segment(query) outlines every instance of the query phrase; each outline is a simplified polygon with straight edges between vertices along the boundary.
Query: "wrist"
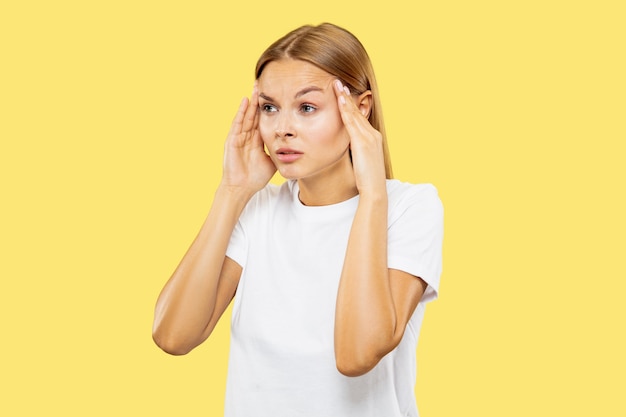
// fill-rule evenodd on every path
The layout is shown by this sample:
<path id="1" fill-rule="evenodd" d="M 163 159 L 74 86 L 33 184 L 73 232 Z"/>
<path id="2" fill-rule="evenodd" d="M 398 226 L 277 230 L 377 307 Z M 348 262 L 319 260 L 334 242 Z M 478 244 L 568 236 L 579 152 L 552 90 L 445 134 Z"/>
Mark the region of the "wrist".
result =
<path id="1" fill-rule="evenodd" d="M 222 199 L 222 198 L 236 202 L 242 203 L 244 206 L 258 190 L 251 189 L 250 187 L 226 184 L 222 182 L 219 184 L 217 189 L 215 193 L 215 199 Z"/>
<path id="2" fill-rule="evenodd" d="M 359 189 L 359 198 L 361 202 L 365 202 L 377 204 L 387 204 L 388 197 L 387 192 L 386 185 L 384 182 L 382 186 L 372 187 L 363 188 Z"/>
<path id="3" fill-rule="evenodd" d="M 360 194 L 359 199 L 358 207 L 358 211 L 364 213 L 368 213 L 367 216 L 378 217 L 376 216 L 382 215 L 386 216 L 388 209 L 388 200 L 386 195 L 372 194 L 366 194 L 364 195 Z"/>

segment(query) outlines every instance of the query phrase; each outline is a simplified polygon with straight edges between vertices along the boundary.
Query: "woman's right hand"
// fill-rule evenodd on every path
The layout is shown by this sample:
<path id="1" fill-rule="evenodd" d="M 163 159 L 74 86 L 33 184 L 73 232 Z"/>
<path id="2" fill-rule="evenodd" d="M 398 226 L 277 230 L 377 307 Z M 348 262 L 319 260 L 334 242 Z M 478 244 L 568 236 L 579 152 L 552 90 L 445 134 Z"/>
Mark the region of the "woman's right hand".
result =
<path id="1" fill-rule="evenodd" d="M 263 188 L 269 181 L 276 171 L 276 167 L 264 149 L 264 145 L 258 128 L 259 120 L 258 95 L 258 87 L 255 83 L 251 99 L 243 98 L 232 124 L 225 144 L 224 155 L 222 185 L 231 188 L 241 189 L 253 193 Z"/>

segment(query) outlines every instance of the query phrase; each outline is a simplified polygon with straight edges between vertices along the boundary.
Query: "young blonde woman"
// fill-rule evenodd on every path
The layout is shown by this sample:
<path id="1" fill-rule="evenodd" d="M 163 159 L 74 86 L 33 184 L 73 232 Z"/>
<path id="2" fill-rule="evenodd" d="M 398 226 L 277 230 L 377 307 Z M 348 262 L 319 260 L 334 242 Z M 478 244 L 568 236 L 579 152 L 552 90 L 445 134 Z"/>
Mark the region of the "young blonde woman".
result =
<path id="1" fill-rule="evenodd" d="M 225 143 L 223 175 L 205 224 L 158 298 L 153 333 L 156 343 L 169 354 L 185 354 L 207 339 L 230 302 L 234 299 L 225 414 L 229 417 L 350 417 L 418 416 L 414 394 L 416 345 L 426 303 L 437 297 L 441 267 L 442 207 L 435 188 L 429 184 L 414 185 L 393 180 L 377 86 L 369 58 L 361 43 L 350 32 L 330 24 L 300 27 L 268 47 L 257 63 L 255 85 L 250 99 L 242 100 Z M 277 169 L 287 181 L 280 186 L 267 184 Z"/>

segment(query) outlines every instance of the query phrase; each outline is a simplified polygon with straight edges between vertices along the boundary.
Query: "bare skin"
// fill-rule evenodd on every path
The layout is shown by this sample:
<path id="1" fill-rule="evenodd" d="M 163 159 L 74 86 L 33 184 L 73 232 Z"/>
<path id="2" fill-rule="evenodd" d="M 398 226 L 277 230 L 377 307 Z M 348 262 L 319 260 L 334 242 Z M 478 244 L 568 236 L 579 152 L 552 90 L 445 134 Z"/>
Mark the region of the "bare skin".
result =
<path id="1" fill-rule="evenodd" d="M 153 330 L 153 337 L 158 346 L 167 352 L 176 355 L 186 354 L 208 338 L 223 313 L 234 296 L 242 270 L 240 266 L 225 255 L 230 236 L 243 209 L 253 194 L 265 186 L 276 169 L 263 148 L 258 129 L 258 95 L 255 88 L 250 101 L 243 99 L 233 122 L 225 144 L 223 177 L 215 195 L 212 207 L 199 233 L 161 293 L 157 301 Z"/>
<path id="2" fill-rule="evenodd" d="M 185 354 L 207 339 L 234 296 L 242 271 L 241 267 L 225 255 L 230 236 L 243 209 L 253 194 L 264 187 L 277 169 L 286 178 L 299 180 L 300 200 L 306 205 L 322 205 L 338 203 L 359 194 L 359 202 L 350 235 L 337 298 L 335 325 L 335 356 L 338 370 L 348 376 L 363 375 L 399 344 L 409 319 L 427 287 L 423 280 L 401 271 L 387 268 L 387 196 L 381 135 L 366 120 L 371 108 L 371 91 L 353 97 L 333 76 L 306 62 L 285 59 L 268 63 L 255 87 L 250 100 L 244 99 L 235 117 L 225 145 L 223 176 L 207 219 L 182 261 L 162 291 L 157 302 L 153 332 L 155 343 L 171 354 Z"/>
<path id="3" fill-rule="evenodd" d="M 354 102 L 346 89 L 336 82 L 335 89 L 338 99 L 341 117 L 350 137 L 355 180 L 360 196 L 359 202 L 351 230 L 338 292 L 335 322 L 335 355 L 338 370 L 348 376 L 360 376 L 372 369 L 383 357 L 397 346 L 401 340 L 408 322 L 426 288 L 424 281 L 405 272 L 387 268 L 387 212 L 388 206 L 381 134 L 371 126 L 364 115 L 368 113 Z"/>

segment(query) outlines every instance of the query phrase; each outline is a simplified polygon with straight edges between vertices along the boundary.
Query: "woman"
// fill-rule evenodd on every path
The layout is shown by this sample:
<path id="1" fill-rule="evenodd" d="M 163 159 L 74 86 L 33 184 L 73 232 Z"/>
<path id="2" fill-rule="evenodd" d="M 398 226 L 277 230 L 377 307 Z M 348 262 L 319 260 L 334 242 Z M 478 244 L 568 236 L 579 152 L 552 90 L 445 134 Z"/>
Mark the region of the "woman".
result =
<path id="1" fill-rule="evenodd" d="M 158 298 L 153 335 L 158 346 L 172 354 L 185 354 L 207 338 L 234 297 L 226 405 L 226 416 L 352 416 L 367 417 L 418 416 L 414 396 L 416 344 L 426 302 L 436 298 L 441 267 L 442 207 L 433 185 L 412 185 L 392 179 L 377 85 L 369 58 L 361 43 L 351 33 L 331 24 L 299 27 L 269 47 L 258 60 L 252 97 L 241 102 L 225 144 L 223 175 L 205 224 Z M 287 181 L 280 186 L 267 184 L 277 169 Z"/>

